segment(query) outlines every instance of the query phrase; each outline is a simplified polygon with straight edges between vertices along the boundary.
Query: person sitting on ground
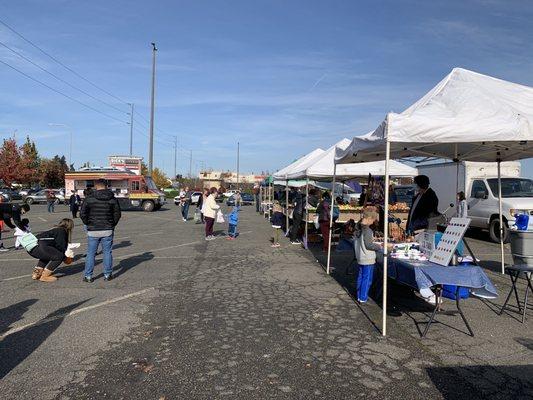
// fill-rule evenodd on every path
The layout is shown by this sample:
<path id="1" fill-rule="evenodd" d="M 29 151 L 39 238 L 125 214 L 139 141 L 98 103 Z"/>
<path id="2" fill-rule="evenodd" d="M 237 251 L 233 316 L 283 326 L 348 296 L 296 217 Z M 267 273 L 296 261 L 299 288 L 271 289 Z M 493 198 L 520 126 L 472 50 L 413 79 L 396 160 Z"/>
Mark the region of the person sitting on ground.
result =
<path id="1" fill-rule="evenodd" d="M 212 240 L 216 238 L 213 234 L 213 228 L 217 211 L 221 208 L 216 202 L 216 197 L 218 192 L 216 188 L 213 186 L 210 190 L 210 193 L 205 202 L 204 210 L 205 228 L 205 240 Z"/>
<path id="2" fill-rule="evenodd" d="M 237 227 L 239 219 L 240 206 L 235 205 L 232 210 L 232 211 L 228 216 L 228 240 L 234 240 L 238 235 L 237 231 Z"/>
<path id="3" fill-rule="evenodd" d="M 21 220 L 21 224 L 23 225 L 24 229 L 22 229 L 17 226 L 14 233 L 14 237 L 16 238 L 15 243 L 15 250 L 18 250 L 22 248 L 21 242 L 21 238 L 27 234 L 27 233 L 31 233 L 31 230 L 29 224 L 29 219 L 25 218 Z"/>
<path id="4" fill-rule="evenodd" d="M 13 230 L 17 227 L 23 230 L 24 226 L 20 217 L 30 210 L 30 206 L 27 204 L 20 204 L 22 205 L 11 203 L 0 203 L 0 217 L 3 223 L 4 224 Z M 0 231 L 0 252 L 8 251 L 4 246 L 1 237 L 2 228 Z"/>
<path id="5" fill-rule="evenodd" d="M 275 248 L 280 246 L 279 239 L 281 230 L 283 226 L 284 221 L 284 217 L 283 210 L 281 206 L 278 201 L 275 201 L 273 205 L 272 215 L 270 220 L 274 231 L 273 242 L 271 246 Z"/>
<path id="6" fill-rule="evenodd" d="M 118 201 L 115 197 L 112 191 L 107 189 L 107 182 L 101 179 L 96 182 L 95 186 L 96 190 L 88 197 L 83 201 L 80 213 L 80 218 L 87 227 L 88 244 L 84 275 L 83 281 L 89 283 L 93 282 L 92 274 L 94 269 L 95 257 L 99 244 L 102 243 L 104 275 L 104 280 L 108 281 L 113 278 L 112 274 L 113 268 L 112 251 L 114 230 L 121 217 L 121 209 Z"/>
<path id="7" fill-rule="evenodd" d="M 382 250 L 381 246 L 373 241 L 373 232 L 370 227 L 378 218 L 378 213 L 372 209 L 364 208 L 361 220 L 355 225 L 354 238 L 355 253 L 358 264 L 358 275 L 356 284 L 357 290 L 357 300 L 361 303 L 366 303 L 368 299 L 368 294 L 373 278 L 373 272 L 376 260 L 376 251 Z"/>
<path id="8" fill-rule="evenodd" d="M 58 279 L 52 275 L 54 271 L 66 258 L 65 253 L 68 248 L 70 241 L 74 224 L 73 220 L 64 218 L 54 228 L 36 235 L 38 241 L 35 247 L 28 251 L 29 255 L 39 260 L 37 265 L 34 269 L 32 275 L 32 279 L 44 282 L 54 282 Z"/>

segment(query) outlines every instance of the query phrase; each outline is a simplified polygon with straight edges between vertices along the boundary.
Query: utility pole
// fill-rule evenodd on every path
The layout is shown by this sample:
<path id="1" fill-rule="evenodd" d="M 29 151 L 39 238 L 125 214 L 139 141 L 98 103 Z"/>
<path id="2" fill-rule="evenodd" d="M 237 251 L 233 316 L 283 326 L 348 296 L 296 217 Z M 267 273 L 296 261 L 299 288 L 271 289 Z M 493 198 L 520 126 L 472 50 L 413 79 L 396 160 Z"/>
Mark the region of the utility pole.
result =
<path id="1" fill-rule="evenodd" d="M 238 141 L 237 146 L 237 190 L 241 189 L 240 188 L 239 183 L 239 172 L 240 154 L 240 144 Z"/>
<path id="2" fill-rule="evenodd" d="M 151 99 L 150 127 L 149 150 L 149 159 L 148 172 L 151 177 L 153 168 L 153 153 L 154 131 L 154 124 L 155 102 L 155 84 L 156 62 L 156 53 L 158 49 L 156 48 L 156 44 L 152 42 L 151 44 L 153 48 L 152 51 L 152 76 Z"/>
<path id="3" fill-rule="evenodd" d="M 189 172 L 189 176 L 192 180 L 192 150 L 190 150 L 190 155 Z"/>
<path id="4" fill-rule="evenodd" d="M 130 122 L 130 138 L 129 151 L 129 155 L 132 156 L 133 154 L 133 129 L 134 119 L 133 121 L 134 115 L 134 105 L 133 103 L 129 103 L 130 107 L 131 105 Z"/>
<path id="5" fill-rule="evenodd" d="M 177 136 L 174 136 L 174 179 L 177 179 Z"/>

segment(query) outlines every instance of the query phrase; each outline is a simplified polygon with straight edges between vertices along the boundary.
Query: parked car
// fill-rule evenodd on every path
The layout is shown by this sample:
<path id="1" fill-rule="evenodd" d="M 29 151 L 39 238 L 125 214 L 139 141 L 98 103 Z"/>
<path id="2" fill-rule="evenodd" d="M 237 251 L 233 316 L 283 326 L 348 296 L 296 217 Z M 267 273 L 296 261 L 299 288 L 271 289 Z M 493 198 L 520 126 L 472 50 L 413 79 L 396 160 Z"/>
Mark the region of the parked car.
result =
<path id="1" fill-rule="evenodd" d="M 223 193 L 223 195 L 224 197 L 229 198 L 233 196 L 236 192 L 236 190 L 229 190 Z"/>
<path id="2" fill-rule="evenodd" d="M 47 199 L 46 198 L 46 193 L 48 190 L 47 188 L 36 193 L 26 196 L 24 200 L 27 204 L 33 204 L 46 203 Z M 64 194 L 65 193 L 60 190 L 56 189 L 52 189 L 55 195 L 58 202 L 62 204 L 66 204 L 66 200 Z"/>
<path id="3" fill-rule="evenodd" d="M 24 188 L 19 191 L 20 195 L 24 197 L 29 195 L 32 194 L 36 193 L 42 189 L 34 188 Z"/>
<path id="4" fill-rule="evenodd" d="M 191 198 L 191 204 L 194 205 L 198 204 L 198 202 L 200 198 L 201 195 L 202 197 L 202 192 L 196 191 L 192 193 Z M 179 195 L 175 197 L 174 196 L 174 201 L 175 205 L 179 205 L 180 203 L 180 197 Z"/>
<path id="5" fill-rule="evenodd" d="M 246 193 L 242 193 L 241 196 L 241 205 L 250 205 L 254 204 L 254 199 L 253 195 Z M 232 196 L 227 200 L 226 204 L 229 206 L 234 206 L 235 204 L 235 198 L 236 197 Z"/>
<path id="6" fill-rule="evenodd" d="M 19 192 L 10 188 L 2 188 L 1 190 L 0 188 L 0 193 L 3 197 L 3 201 L 8 202 L 19 200 L 22 200 L 22 197 Z"/>

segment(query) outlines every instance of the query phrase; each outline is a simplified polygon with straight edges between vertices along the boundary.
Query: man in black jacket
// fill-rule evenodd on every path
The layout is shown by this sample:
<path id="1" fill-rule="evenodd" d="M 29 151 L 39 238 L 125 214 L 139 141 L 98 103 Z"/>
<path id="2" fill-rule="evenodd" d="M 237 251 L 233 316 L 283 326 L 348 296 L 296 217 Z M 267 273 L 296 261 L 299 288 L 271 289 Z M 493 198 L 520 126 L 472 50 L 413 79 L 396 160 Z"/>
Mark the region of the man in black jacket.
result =
<path id="1" fill-rule="evenodd" d="M 428 177 L 424 175 L 420 175 L 414 178 L 414 181 L 417 186 L 418 193 L 414 196 L 407 222 L 407 232 L 413 232 L 422 229 L 427 229 L 428 225 L 428 218 L 434 215 L 438 215 L 438 198 L 433 190 L 429 187 L 430 181 Z"/>
<path id="2" fill-rule="evenodd" d="M 95 186 L 96 190 L 88 197 L 83 201 L 80 213 L 80 218 L 87 227 L 88 245 L 84 276 L 83 280 L 86 282 L 93 282 L 92 276 L 93 272 L 96 252 L 100 243 L 102 244 L 104 275 L 104 280 L 108 281 L 112 279 L 112 251 L 114 230 L 121 217 L 121 211 L 120 206 L 112 191 L 107 189 L 106 181 L 98 180 Z"/>
<path id="3" fill-rule="evenodd" d="M 25 230 L 25 228 L 21 221 L 21 216 L 31 209 L 28 204 L 22 204 L 22 205 L 10 203 L 0 203 L 0 217 L 6 226 L 7 225 L 9 228 L 14 229 L 17 227 L 22 230 Z M 1 239 L 2 237 L 2 227 L 0 223 L 0 251 L 8 251 L 4 247 Z"/>
<path id="4" fill-rule="evenodd" d="M 292 203 L 294 207 L 293 212 L 292 225 L 290 231 L 290 240 L 292 244 L 301 244 L 298 237 L 303 217 L 305 196 L 298 190 L 294 190 L 294 194 L 292 198 Z"/>

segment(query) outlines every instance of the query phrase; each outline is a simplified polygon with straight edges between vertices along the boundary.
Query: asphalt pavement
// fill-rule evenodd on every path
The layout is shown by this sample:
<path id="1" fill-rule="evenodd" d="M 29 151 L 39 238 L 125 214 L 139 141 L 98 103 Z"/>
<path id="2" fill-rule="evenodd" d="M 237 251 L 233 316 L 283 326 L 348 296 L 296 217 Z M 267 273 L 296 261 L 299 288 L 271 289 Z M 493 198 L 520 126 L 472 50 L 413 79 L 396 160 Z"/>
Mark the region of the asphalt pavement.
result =
<path id="1" fill-rule="evenodd" d="M 177 219 L 178 208 L 171 204 L 155 213 L 125 212 L 115 234 L 114 259 L 116 279 L 106 283 L 100 274 L 93 284 L 82 283 L 83 257 L 58 271 L 59 281 L 50 284 L 31 281 L 30 274 L 35 261 L 22 250 L 0 254 L 0 390 L 2 399 L 307 399 L 377 398 L 382 399 L 531 398 L 533 394 L 533 337 L 530 312 L 525 324 L 521 324 L 514 309 L 499 317 L 499 308 L 509 288 L 509 278 L 498 273 L 498 246 L 486 241 L 483 234 L 471 233 L 469 241 L 501 295 L 495 300 L 468 299 L 463 306 L 476 335 L 470 338 L 456 315 L 442 316 L 423 340 L 419 333 L 431 309 L 409 290 L 391 285 L 391 312 L 388 338 L 379 335 L 381 308 L 374 300 L 362 306 L 353 301 L 353 276 L 344 275 L 347 256 L 333 253 L 334 276 L 325 275 L 322 265 L 324 257 L 316 247 L 309 251 L 283 240 L 281 249 L 271 249 L 269 241 L 271 231 L 268 221 L 255 213 L 253 207 L 244 207 L 239 225 L 240 236 L 232 242 L 223 236 L 226 225 L 217 224 L 217 240 L 205 242 L 202 225 Z M 33 206 L 29 216 L 34 232 L 46 229 L 68 214 L 66 206 L 58 206 L 56 214 L 48 214 L 44 206 Z M 81 241 L 80 255 L 86 250 L 83 228 L 77 224 L 73 241 Z M 101 272 L 101 263 L 96 264 L 96 274 Z"/>

